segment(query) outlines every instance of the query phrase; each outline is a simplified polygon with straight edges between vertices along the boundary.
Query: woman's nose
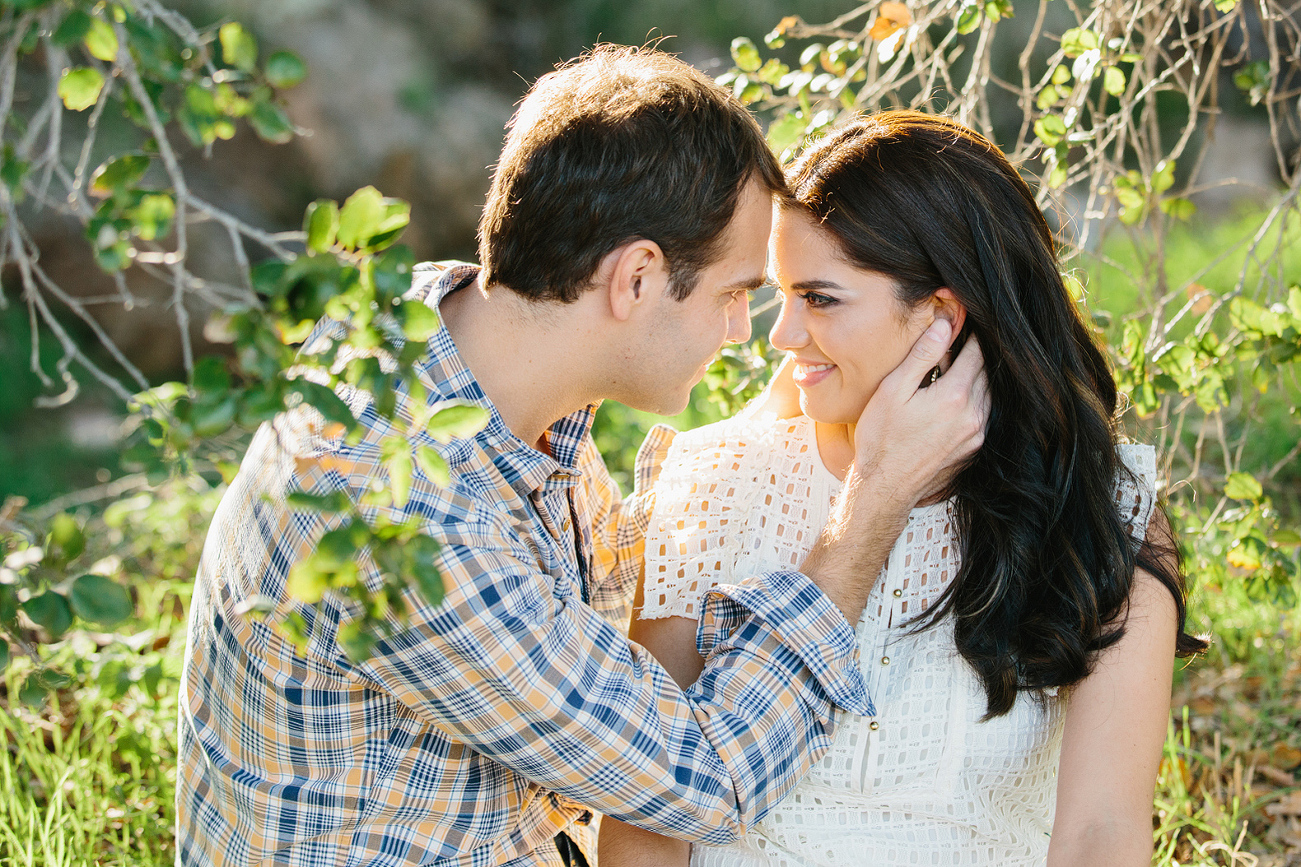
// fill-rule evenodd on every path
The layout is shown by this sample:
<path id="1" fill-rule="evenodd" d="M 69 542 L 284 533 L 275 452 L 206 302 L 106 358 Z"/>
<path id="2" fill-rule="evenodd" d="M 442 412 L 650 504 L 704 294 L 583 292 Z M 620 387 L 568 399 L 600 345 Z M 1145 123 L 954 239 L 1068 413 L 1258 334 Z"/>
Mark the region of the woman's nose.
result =
<path id="1" fill-rule="evenodd" d="M 807 334 L 801 321 L 801 316 L 796 308 L 799 302 L 798 298 L 793 300 L 788 296 L 784 296 L 778 317 L 771 330 L 769 336 L 771 344 L 775 349 L 782 351 L 793 351 L 803 347 L 807 342 Z"/>

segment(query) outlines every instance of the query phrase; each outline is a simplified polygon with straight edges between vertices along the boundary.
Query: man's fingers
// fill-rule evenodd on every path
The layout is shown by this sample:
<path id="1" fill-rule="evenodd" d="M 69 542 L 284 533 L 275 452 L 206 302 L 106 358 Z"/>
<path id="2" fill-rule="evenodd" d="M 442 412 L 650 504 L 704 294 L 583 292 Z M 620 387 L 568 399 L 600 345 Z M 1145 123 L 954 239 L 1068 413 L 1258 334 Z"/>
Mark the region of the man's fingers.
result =
<path id="1" fill-rule="evenodd" d="M 889 379 L 909 384 L 913 390 L 932 368 L 939 364 L 952 341 L 952 324 L 943 319 L 936 319 L 918 339 L 906 357 L 889 375 Z"/>
<path id="2" fill-rule="evenodd" d="M 977 340 L 973 334 L 966 341 L 954 362 L 946 373 L 945 378 L 952 382 L 956 382 L 962 387 L 971 388 L 978 379 L 983 379 L 983 356 Z"/>

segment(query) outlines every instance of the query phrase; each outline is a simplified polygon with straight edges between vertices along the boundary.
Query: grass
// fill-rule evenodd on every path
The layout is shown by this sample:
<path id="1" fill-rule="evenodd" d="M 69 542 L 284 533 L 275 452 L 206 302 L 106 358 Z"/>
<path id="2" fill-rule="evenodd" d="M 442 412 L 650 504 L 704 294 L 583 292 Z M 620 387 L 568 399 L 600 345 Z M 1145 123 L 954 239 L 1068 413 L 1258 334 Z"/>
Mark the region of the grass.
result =
<path id="1" fill-rule="evenodd" d="M 173 863 L 173 802 L 175 781 L 174 696 L 159 705 L 145 702 L 108 702 L 91 690 L 62 696 L 43 712 L 12 704 L 0 717 L 0 725 L 7 747 L 0 755 L 0 864 L 10 867 L 79 867 L 83 865 L 165 865 Z"/>

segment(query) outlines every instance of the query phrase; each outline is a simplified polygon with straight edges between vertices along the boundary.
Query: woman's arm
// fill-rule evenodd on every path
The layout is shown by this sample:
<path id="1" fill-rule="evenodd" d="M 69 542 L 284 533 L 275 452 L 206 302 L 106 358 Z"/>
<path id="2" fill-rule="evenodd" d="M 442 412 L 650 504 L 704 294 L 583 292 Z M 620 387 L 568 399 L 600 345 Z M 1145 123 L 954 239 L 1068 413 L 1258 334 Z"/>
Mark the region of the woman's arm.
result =
<path id="1" fill-rule="evenodd" d="M 1093 672 L 1073 689 L 1067 710 L 1057 792 L 1057 805 L 1048 858 L 1049 867 L 1079 867 L 1090 865 L 1147 867 L 1151 863 L 1153 839 L 1151 821 L 1154 788 L 1168 722 L 1177 625 L 1175 604 L 1169 590 L 1148 572 L 1137 569 L 1131 591 L 1128 617 L 1122 639 L 1102 653 Z M 1170 531 L 1162 511 L 1156 510 L 1148 531 L 1158 539 L 1168 539 Z"/>
<path id="2" fill-rule="evenodd" d="M 686 867 L 690 857 L 690 844 L 624 823 L 607 816 L 601 819 L 598 860 L 603 867 Z M 696 649 L 697 620 L 680 617 L 641 620 L 634 614 L 629 637 L 653 654 L 679 685 L 684 689 L 696 681 L 703 668 L 703 661 Z"/>

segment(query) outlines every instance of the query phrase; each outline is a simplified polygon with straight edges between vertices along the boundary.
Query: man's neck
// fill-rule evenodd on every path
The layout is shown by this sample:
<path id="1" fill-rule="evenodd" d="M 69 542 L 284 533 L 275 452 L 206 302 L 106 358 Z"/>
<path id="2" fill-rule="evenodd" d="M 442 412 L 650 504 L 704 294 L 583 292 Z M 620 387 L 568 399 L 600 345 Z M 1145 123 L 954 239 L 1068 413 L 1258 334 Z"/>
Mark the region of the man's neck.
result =
<path id="1" fill-rule="evenodd" d="M 590 359 L 581 358 L 583 347 L 592 345 L 567 305 L 534 303 L 504 287 L 494 287 L 486 293 L 477 281 L 443 298 L 438 311 L 466 366 L 513 433 L 525 442 L 538 447 L 546 430 L 562 417 L 584 408 L 596 399 L 589 392 L 582 371 L 590 369 Z"/>

